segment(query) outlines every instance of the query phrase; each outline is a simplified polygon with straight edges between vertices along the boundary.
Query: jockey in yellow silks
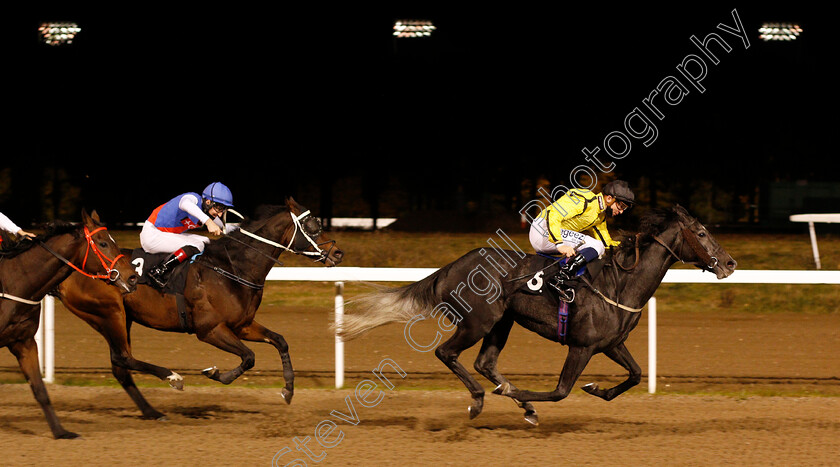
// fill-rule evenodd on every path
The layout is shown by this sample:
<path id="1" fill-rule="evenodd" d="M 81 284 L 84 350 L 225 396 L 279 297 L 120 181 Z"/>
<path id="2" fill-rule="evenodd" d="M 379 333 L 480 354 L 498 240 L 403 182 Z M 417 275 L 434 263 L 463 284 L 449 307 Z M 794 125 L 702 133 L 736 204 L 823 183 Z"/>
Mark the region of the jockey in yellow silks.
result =
<path id="1" fill-rule="evenodd" d="M 628 184 L 620 179 L 607 184 L 601 192 L 597 194 L 587 189 L 572 189 L 543 210 L 532 223 L 529 234 L 530 241 L 536 252 L 553 255 L 560 254 L 570 259 L 562 266 L 558 275 L 549 282 L 563 292 L 559 286 L 573 277 L 586 263 L 602 256 L 606 249 L 621 243 L 611 238 L 606 225 L 607 218 L 618 215 L 631 208 L 635 201 L 635 197 Z"/>

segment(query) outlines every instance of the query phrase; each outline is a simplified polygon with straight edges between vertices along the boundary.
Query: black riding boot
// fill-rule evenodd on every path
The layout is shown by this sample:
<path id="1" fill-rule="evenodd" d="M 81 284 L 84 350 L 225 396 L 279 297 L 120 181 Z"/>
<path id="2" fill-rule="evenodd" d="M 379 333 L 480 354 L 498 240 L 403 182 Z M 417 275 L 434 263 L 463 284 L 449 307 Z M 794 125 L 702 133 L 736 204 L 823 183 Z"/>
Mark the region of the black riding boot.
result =
<path id="1" fill-rule="evenodd" d="M 166 258 L 159 264 L 148 271 L 148 276 L 158 287 L 163 288 L 167 281 L 166 277 L 170 270 L 185 260 L 187 255 L 183 249 L 179 249 Z"/>
<path id="2" fill-rule="evenodd" d="M 557 290 L 560 294 L 560 299 L 567 302 L 573 302 L 575 297 L 573 288 L 566 285 L 567 282 L 574 278 L 579 270 L 587 264 L 587 259 L 581 254 L 577 254 L 560 267 L 558 273 L 549 280 L 549 284 Z"/>

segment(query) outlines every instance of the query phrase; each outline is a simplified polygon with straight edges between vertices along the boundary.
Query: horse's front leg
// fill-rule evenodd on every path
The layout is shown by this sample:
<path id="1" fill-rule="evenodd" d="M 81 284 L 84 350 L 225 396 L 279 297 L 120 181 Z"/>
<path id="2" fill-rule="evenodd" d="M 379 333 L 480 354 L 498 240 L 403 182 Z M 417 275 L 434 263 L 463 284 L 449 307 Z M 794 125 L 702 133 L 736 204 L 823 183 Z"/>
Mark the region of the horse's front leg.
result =
<path id="1" fill-rule="evenodd" d="M 41 375 L 37 347 L 35 339 L 31 337 L 23 341 L 19 341 L 15 342 L 9 346 L 10 351 L 14 354 L 18 361 L 21 370 L 29 383 L 34 396 L 37 401 L 40 405 L 55 439 L 71 439 L 80 437 L 77 433 L 71 432 L 63 428 L 52 405 Z"/>
<path id="2" fill-rule="evenodd" d="M 612 388 L 606 389 L 600 389 L 596 383 L 589 383 L 581 388 L 588 393 L 609 401 L 631 388 L 637 385 L 641 382 L 641 369 L 627 349 L 624 343 L 622 343 L 609 350 L 604 352 L 604 354 L 627 370 L 629 374 L 628 379 Z"/>
<path id="3" fill-rule="evenodd" d="M 152 407 L 139 390 L 136 385 L 131 374 L 131 370 L 137 366 L 132 363 L 144 363 L 133 359 L 125 360 L 121 357 L 115 357 L 115 343 L 108 339 L 111 346 L 111 351 L 112 373 L 135 404 L 142 413 L 142 418 L 146 419 L 161 420 L 167 420 L 167 417 L 161 412 Z M 181 390 L 183 389 L 183 378 L 176 373 L 164 368 L 148 364 L 144 364 L 160 369 L 158 373 L 147 371 L 149 373 L 154 374 L 160 378 L 168 372 L 171 372 L 166 378 L 172 387 Z M 128 320 L 123 329 L 125 330 L 123 343 L 130 358 L 130 334 L 132 322 Z M 119 348 L 123 345 L 116 345 Z"/>
<path id="4" fill-rule="evenodd" d="M 132 353 L 130 343 L 130 332 L 131 322 L 127 322 L 124 310 L 120 309 L 99 318 L 96 324 L 90 321 L 87 322 L 100 332 L 109 344 L 112 367 L 112 371 L 119 381 L 121 377 L 117 374 L 116 367 L 152 375 L 166 382 L 174 389 L 183 390 L 184 386 L 184 380 L 182 376 L 167 368 L 135 359 Z M 123 385 L 127 392 L 131 395 L 130 391 Z"/>
<path id="5" fill-rule="evenodd" d="M 522 402 L 535 401 L 558 401 L 567 397 L 582 372 L 590 360 L 594 352 L 591 347 L 570 347 L 557 386 L 554 391 L 548 392 L 538 392 L 515 389 L 509 384 L 504 383 L 496 388 L 493 393 L 508 396 Z"/>
<path id="6" fill-rule="evenodd" d="M 222 374 L 219 369 L 214 366 L 203 370 L 202 373 L 209 378 L 220 382 L 224 384 L 229 384 L 240 376 L 246 371 L 254 366 L 255 360 L 255 353 L 245 345 L 225 324 L 221 323 L 206 332 L 197 332 L 197 336 L 200 340 L 227 352 L 234 354 L 240 357 L 241 361 L 240 365 Z"/>
<path id="7" fill-rule="evenodd" d="M 278 351 L 280 355 L 283 369 L 283 374 L 286 385 L 281 391 L 281 395 L 287 404 L 290 404 L 294 391 L 294 373 L 289 352 L 289 347 L 283 336 L 266 328 L 255 321 L 240 330 L 238 334 L 240 338 L 248 341 L 259 342 L 266 342 L 274 346 Z"/>
<path id="8" fill-rule="evenodd" d="M 169 383 L 172 388 L 183 391 L 184 383 L 183 377 L 170 369 L 135 359 L 131 351 L 130 338 L 131 321 L 127 319 L 125 309 L 121 299 L 115 300 L 103 300 L 99 303 L 82 302 L 64 292 L 62 299 L 63 303 L 67 309 L 87 323 L 104 337 L 109 347 L 112 371 L 125 390 L 143 412 L 145 418 L 159 418 L 163 414 L 148 412 L 143 406 L 144 402 L 139 402 L 135 394 L 136 388 L 130 376 L 125 376 L 118 368 L 149 374 Z"/>

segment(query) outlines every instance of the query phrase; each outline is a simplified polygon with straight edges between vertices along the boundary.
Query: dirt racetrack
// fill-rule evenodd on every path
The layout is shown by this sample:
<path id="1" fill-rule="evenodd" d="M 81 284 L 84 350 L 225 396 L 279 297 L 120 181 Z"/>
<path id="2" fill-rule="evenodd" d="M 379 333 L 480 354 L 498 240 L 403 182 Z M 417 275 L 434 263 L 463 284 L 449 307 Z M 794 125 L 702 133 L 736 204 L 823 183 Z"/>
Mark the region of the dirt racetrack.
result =
<path id="1" fill-rule="evenodd" d="M 383 327 L 347 345 L 345 389 L 333 390 L 334 346 L 329 330 L 330 308 L 262 307 L 258 320 L 288 338 L 297 375 L 295 399 L 288 407 L 280 398 L 280 359 L 269 345 L 248 344 L 257 354 L 257 366 L 227 388 L 200 376 L 200 369 L 213 365 L 227 370 L 239 360 L 184 334 L 169 334 L 136 327 L 132 333 L 135 357 L 170 367 L 185 376 L 187 388 L 181 393 L 148 376 L 135 376 L 149 402 L 168 415 L 169 421 L 141 420 L 135 406 L 110 375 L 107 347 L 98 334 L 58 305 L 56 312 L 57 381 L 84 385 L 49 385 L 50 396 L 65 427 L 84 436 L 79 440 L 53 440 L 42 414 L 16 368 L 12 356 L 4 351 L 0 360 L 0 431 L 3 465 L 284 465 L 298 459 L 319 465 L 552 465 L 561 464 L 638 465 L 835 465 L 840 457 L 840 318 L 839 314 L 690 312 L 658 314 L 658 392 L 647 394 L 647 316 L 628 339 L 628 346 L 646 375 L 641 385 L 609 403 L 576 390 L 563 402 L 537 404 L 541 425 L 531 427 L 511 400 L 490 394 L 492 384 L 478 377 L 488 392 L 483 413 L 472 421 L 467 417 L 468 393 L 431 353 L 420 353 L 406 344 L 401 325 Z M 522 389 L 547 390 L 554 387 L 566 349 L 516 327 L 500 361 L 500 370 Z M 595 357 L 577 385 L 592 382 L 610 386 L 623 379 L 622 369 L 602 356 Z M 382 374 L 395 386 L 392 391 L 370 372 L 387 357 L 400 366 L 406 377 L 389 370 Z M 366 398 L 370 401 L 382 390 L 382 399 L 363 407 L 353 388 L 366 378 L 378 385 Z M 431 340 L 436 329 L 417 325 L 415 338 Z M 460 360 L 470 369 L 477 349 L 464 352 Z M 296 440 L 309 448 L 311 458 L 296 448 Z"/>

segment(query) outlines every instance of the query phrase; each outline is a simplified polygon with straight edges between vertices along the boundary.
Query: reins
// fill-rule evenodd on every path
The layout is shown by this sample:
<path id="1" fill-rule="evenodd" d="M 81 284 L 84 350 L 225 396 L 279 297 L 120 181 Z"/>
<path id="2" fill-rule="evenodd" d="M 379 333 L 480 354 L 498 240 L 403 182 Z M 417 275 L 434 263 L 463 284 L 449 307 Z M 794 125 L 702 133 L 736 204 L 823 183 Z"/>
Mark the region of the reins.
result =
<path id="1" fill-rule="evenodd" d="M 641 233 L 637 233 L 635 236 L 635 261 L 632 267 L 626 268 L 622 265 L 613 257 L 613 263 L 621 269 L 629 272 L 637 267 L 640 261 L 640 243 Z"/>
<path id="2" fill-rule="evenodd" d="M 700 243 L 696 236 L 680 221 L 680 234 L 684 242 L 688 243 L 691 248 L 700 259 L 705 264 L 701 266 L 699 262 L 691 263 L 705 270 L 711 271 L 718 263 L 717 258 L 710 255 Z M 586 285 L 609 304 L 630 312 L 639 312 L 643 310 L 644 306 L 637 308 L 629 307 L 607 297 L 601 292 L 584 276 L 580 276 Z M 633 266 L 629 268 L 624 267 L 613 257 L 613 263 L 623 270 L 628 272 L 634 269 L 639 264 L 640 258 L 640 251 L 639 242 L 641 234 L 637 233 L 635 239 L 635 253 L 636 259 Z M 682 263 L 686 263 L 680 256 L 657 235 L 652 235 L 652 238 L 666 249 L 671 255 Z"/>
<path id="3" fill-rule="evenodd" d="M 25 299 L 8 294 L 4 293 L 0 293 L 0 298 L 7 299 L 18 302 L 31 305 L 38 305 L 42 302 L 38 301 L 34 301 Z"/>
<path id="4" fill-rule="evenodd" d="M 322 260 L 328 256 L 329 252 L 322 249 L 312 238 L 306 231 L 301 224 L 301 220 L 309 216 L 312 213 L 308 210 L 296 216 L 290 209 L 289 213 L 295 227 L 294 231 L 287 246 L 260 236 L 256 234 L 241 228 L 237 230 L 245 235 L 261 242 L 292 253 L 304 256 L 317 256 L 316 261 Z M 299 232 L 316 251 L 307 251 L 297 250 L 292 247 Z M 243 215 L 231 208 L 226 211 L 230 212 L 244 219 Z"/>
<path id="5" fill-rule="evenodd" d="M 645 306 L 638 308 L 629 307 L 611 299 L 606 296 L 591 283 L 586 277 L 582 275 L 580 277 L 588 287 L 604 300 L 607 303 L 629 312 L 641 312 Z"/>
<path id="6" fill-rule="evenodd" d="M 329 251 L 324 250 L 312 239 L 311 234 L 307 232 L 300 221 L 312 213 L 308 210 L 296 216 L 290 209 L 289 213 L 294 226 L 294 230 L 287 246 L 263 237 L 240 227 L 237 231 L 246 236 L 281 250 L 291 252 L 295 254 L 306 256 L 318 256 L 315 261 L 322 261 L 329 255 Z M 235 274 L 216 266 L 197 261 L 194 262 L 214 271 L 222 276 L 247 287 L 258 290 L 264 288 L 264 285 L 258 284 L 247 280 Z M 226 238 L 231 240 L 253 250 L 262 256 L 272 261 L 280 266 L 284 266 L 282 262 L 272 256 L 265 253 L 259 249 L 229 234 Z M 314 247 L 316 251 L 304 251 L 293 248 L 298 232 Z M 228 209 L 225 214 L 225 221 L 228 211 L 244 220 L 245 218 L 242 214 L 232 209 Z M 233 263 L 228 254 L 228 258 L 233 266 Z"/>
<path id="7" fill-rule="evenodd" d="M 226 278 L 245 286 L 254 289 L 259 290 L 264 288 L 264 285 L 254 283 L 247 280 L 241 277 L 229 272 L 219 267 L 203 263 L 205 262 L 194 261 L 194 263 L 210 269 Z"/>
<path id="8" fill-rule="evenodd" d="M 700 243 L 697 237 L 680 221 L 680 234 L 684 242 L 686 242 L 699 258 L 698 262 L 691 263 L 705 270 L 711 271 L 718 263 L 718 259 L 710 255 Z M 598 295 L 602 300 L 611 305 L 629 312 L 641 312 L 644 308 L 644 306 L 637 308 L 627 306 L 609 298 L 594 286 L 590 280 L 585 277 L 585 275 L 581 275 L 580 278 L 586 286 Z M 625 267 L 613 256 L 612 263 L 620 269 L 626 272 L 630 272 L 636 268 L 640 262 L 640 243 L 641 233 L 635 234 L 635 243 L 634 247 L 635 259 L 634 264 L 629 267 Z M 686 263 L 680 256 L 657 235 L 652 235 L 652 238 L 661 245 L 673 256 L 682 263 Z M 559 259 L 549 264 L 537 271 L 538 273 L 545 270 L 557 263 Z M 532 276 L 533 272 L 510 280 L 513 281 Z"/>

